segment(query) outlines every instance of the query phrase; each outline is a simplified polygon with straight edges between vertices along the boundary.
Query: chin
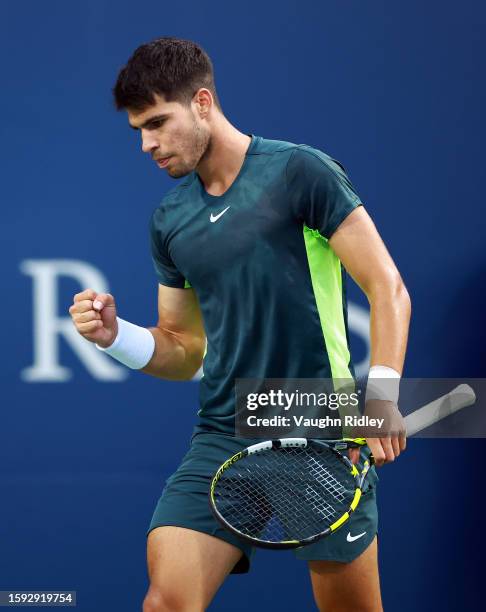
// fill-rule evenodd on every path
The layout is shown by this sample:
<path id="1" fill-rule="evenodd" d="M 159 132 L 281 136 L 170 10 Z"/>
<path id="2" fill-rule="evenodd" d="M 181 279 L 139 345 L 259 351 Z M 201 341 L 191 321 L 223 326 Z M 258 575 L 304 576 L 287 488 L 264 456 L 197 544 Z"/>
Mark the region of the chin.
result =
<path id="1" fill-rule="evenodd" d="M 192 172 L 192 169 L 180 168 L 172 168 L 167 170 L 168 173 L 171 178 L 177 179 L 186 176 Z"/>

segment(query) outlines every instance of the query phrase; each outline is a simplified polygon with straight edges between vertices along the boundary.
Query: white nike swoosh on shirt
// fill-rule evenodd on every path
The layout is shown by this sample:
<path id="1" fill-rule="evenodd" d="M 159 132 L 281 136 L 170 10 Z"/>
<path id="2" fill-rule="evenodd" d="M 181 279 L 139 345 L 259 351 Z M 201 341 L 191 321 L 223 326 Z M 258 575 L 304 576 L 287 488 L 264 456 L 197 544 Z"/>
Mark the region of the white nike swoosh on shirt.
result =
<path id="1" fill-rule="evenodd" d="M 352 542 L 360 538 L 366 534 L 366 531 L 362 533 L 355 536 L 352 536 L 350 532 L 348 532 L 347 537 L 348 538 L 346 538 L 348 542 Z"/>
<path id="2" fill-rule="evenodd" d="M 210 222 L 214 223 L 215 222 L 231 207 L 229 206 L 228 205 L 225 209 L 218 214 L 217 215 L 213 215 L 211 212 L 210 218 Z"/>

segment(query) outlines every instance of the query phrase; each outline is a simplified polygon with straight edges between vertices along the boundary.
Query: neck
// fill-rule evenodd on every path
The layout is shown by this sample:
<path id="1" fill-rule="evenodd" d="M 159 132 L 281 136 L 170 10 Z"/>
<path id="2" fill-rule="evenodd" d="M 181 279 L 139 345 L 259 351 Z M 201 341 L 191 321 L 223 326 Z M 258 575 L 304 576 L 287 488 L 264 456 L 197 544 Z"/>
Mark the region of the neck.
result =
<path id="1" fill-rule="evenodd" d="M 208 149 L 196 168 L 198 174 L 207 192 L 214 196 L 222 195 L 231 185 L 236 178 L 243 164 L 251 139 L 251 138 L 238 130 L 221 114 L 214 118 L 211 131 L 211 137 Z"/>

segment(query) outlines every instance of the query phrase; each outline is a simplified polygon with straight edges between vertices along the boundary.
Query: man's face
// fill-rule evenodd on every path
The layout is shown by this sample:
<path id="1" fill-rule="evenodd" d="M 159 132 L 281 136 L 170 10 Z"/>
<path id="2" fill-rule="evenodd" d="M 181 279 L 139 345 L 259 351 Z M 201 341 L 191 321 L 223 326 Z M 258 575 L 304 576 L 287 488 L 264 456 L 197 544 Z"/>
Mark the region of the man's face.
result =
<path id="1" fill-rule="evenodd" d="M 209 127 L 205 121 L 200 118 L 197 105 L 193 100 L 190 105 L 184 105 L 178 102 L 166 102 L 165 97 L 155 94 L 155 104 L 142 111 L 135 111 L 128 108 L 128 119 L 131 127 L 141 132 L 143 151 L 150 154 L 159 167 L 166 169 L 169 175 L 174 178 L 179 178 L 185 176 L 195 169 L 208 147 L 210 139 Z"/>

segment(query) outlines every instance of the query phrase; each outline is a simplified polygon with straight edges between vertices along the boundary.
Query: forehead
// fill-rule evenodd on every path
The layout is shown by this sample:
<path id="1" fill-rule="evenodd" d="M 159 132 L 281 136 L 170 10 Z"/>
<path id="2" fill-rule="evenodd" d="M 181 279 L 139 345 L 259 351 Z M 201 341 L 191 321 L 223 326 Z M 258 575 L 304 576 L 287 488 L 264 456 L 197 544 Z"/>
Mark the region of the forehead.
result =
<path id="1" fill-rule="evenodd" d="M 128 108 L 127 112 L 129 123 L 134 127 L 139 127 L 148 121 L 153 117 L 161 115 L 169 115 L 181 110 L 182 106 L 179 102 L 174 101 L 170 102 L 165 99 L 165 97 L 158 94 L 154 95 L 155 100 L 154 104 L 142 110 L 132 109 Z"/>

